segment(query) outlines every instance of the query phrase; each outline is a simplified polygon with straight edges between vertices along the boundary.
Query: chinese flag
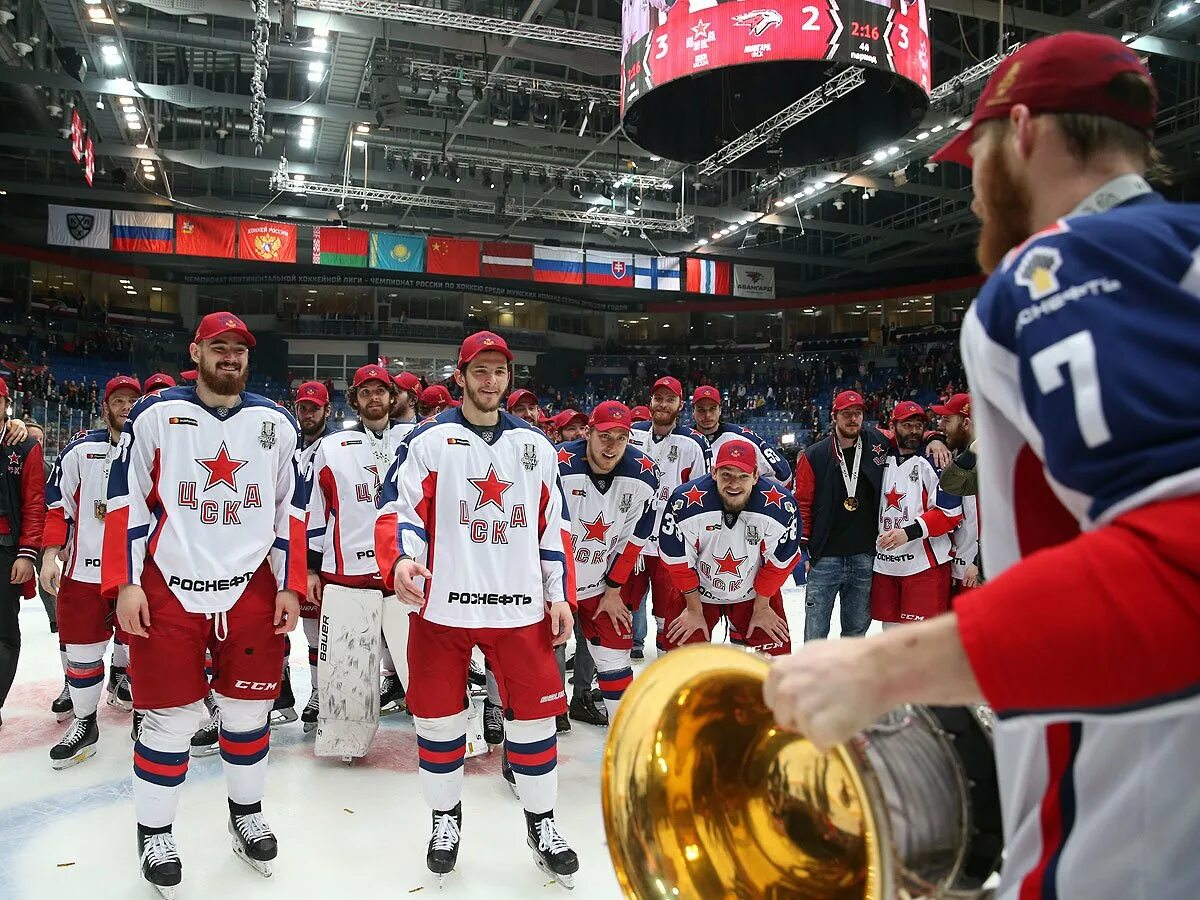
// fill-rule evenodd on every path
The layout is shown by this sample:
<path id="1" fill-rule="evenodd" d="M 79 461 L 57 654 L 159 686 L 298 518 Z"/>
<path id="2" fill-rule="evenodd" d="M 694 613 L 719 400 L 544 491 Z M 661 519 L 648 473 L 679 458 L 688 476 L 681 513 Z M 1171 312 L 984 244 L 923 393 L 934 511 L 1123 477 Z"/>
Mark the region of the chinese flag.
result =
<path id="1" fill-rule="evenodd" d="M 441 237 L 430 237 L 427 247 L 426 271 L 431 274 L 441 274 L 479 277 L 481 269 L 481 241 Z"/>

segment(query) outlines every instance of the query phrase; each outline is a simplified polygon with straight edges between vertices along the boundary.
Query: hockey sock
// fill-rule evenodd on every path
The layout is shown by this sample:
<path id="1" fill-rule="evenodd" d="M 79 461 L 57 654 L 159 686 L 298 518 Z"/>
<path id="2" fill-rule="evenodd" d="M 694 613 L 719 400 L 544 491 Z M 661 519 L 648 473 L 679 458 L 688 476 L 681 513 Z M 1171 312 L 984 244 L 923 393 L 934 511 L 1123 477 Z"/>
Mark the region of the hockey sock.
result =
<path id="1" fill-rule="evenodd" d="M 549 812 L 554 808 L 558 791 L 556 722 L 553 717 L 533 720 L 517 720 L 506 722 L 505 729 L 507 758 L 515 776 L 517 792 L 526 811 L 537 814 Z"/>
<path id="2" fill-rule="evenodd" d="M 67 663 L 66 676 L 73 707 L 76 717 L 81 718 L 96 712 L 104 685 L 105 673 L 103 662 L 103 655 L 108 642 L 107 641 L 89 644 L 69 644 L 66 649 Z"/>
<path id="3" fill-rule="evenodd" d="M 273 700 L 248 700 L 232 698 L 216 693 L 215 698 L 221 713 L 219 744 L 229 800 L 241 804 L 259 803 L 263 797 L 269 752 L 270 734 L 268 719 Z"/>
<path id="4" fill-rule="evenodd" d="M 385 639 L 382 644 L 381 662 L 382 674 L 387 675 L 395 675 L 397 670 L 395 664 L 392 654 Z"/>
<path id="5" fill-rule="evenodd" d="M 497 680 L 493 671 L 489 663 L 485 668 L 487 696 L 488 702 L 497 706 L 502 706 Z"/>
<path id="6" fill-rule="evenodd" d="M 191 737 L 207 717 L 204 704 L 198 701 L 186 706 L 145 711 L 138 741 L 134 744 L 134 769 L 133 794 L 136 817 L 139 824 L 148 828 L 162 828 L 173 823 L 178 803 L 178 789 L 186 778 Z"/>
<path id="7" fill-rule="evenodd" d="M 613 721 L 622 695 L 632 681 L 633 674 L 630 662 L 630 651 L 597 646 L 591 648 L 597 671 L 597 679 L 609 717 L 609 723 Z"/>
<path id="8" fill-rule="evenodd" d="M 318 685 L 318 664 L 319 619 L 302 619 L 304 632 L 308 643 L 308 659 L 310 671 L 311 687 L 315 691 Z"/>
<path id="9" fill-rule="evenodd" d="M 119 637 L 114 634 L 113 641 L 112 661 L 111 664 L 114 668 L 127 668 L 129 664 L 129 651 L 128 647 Z"/>
<path id="10" fill-rule="evenodd" d="M 67 675 L 68 665 L 68 657 L 65 644 L 61 642 L 59 644 L 60 659 L 64 675 L 65 677 Z"/>
<path id="11" fill-rule="evenodd" d="M 414 717 L 414 724 L 417 735 L 420 783 L 426 804 L 433 810 L 451 810 L 461 801 L 466 744 L 467 714 L 465 710 L 452 716 L 433 718 Z"/>

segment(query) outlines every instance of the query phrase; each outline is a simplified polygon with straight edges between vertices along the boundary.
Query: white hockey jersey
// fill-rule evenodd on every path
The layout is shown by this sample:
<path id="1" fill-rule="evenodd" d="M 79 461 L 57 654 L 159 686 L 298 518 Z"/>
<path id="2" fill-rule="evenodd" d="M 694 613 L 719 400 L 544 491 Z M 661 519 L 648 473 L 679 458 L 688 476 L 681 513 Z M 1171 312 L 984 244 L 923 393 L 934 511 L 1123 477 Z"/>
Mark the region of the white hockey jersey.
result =
<path id="1" fill-rule="evenodd" d="M 387 589 L 392 591 L 394 567 L 401 554 L 421 561 L 433 573 L 424 586 L 426 601 L 419 614 L 438 624 L 462 627 L 520 627 L 543 620 L 547 604 L 566 600 L 574 605 L 576 596 L 570 525 L 562 494 L 556 450 L 543 433 L 503 411 L 494 428 L 471 427 L 457 407 L 422 422 L 402 443 L 384 483 L 375 535 L 376 557 Z"/>
<path id="2" fill-rule="evenodd" d="M 879 533 L 895 528 L 905 528 L 911 540 L 897 548 L 887 551 L 877 548 L 874 569 L 876 573 L 899 576 L 913 575 L 950 561 L 953 546 L 949 534 L 962 520 L 961 498 L 941 490 L 937 471 L 923 454 L 917 452 L 903 458 L 894 450 L 890 450 L 883 475 L 879 511 Z"/>
<path id="3" fill-rule="evenodd" d="M 636 448 L 628 446 L 616 467 L 607 476 L 592 473 L 586 457 L 586 438 L 559 445 L 558 462 L 565 500 L 570 515 L 578 600 L 585 600 L 602 595 L 608 586 L 619 587 L 627 580 L 655 525 L 658 482 L 651 468 L 642 464 L 647 458 Z"/>
<path id="4" fill-rule="evenodd" d="M 106 503 L 106 485 L 109 455 L 114 448 L 107 428 L 90 431 L 68 443 L 60 453 L 45 487 L 47 511 L 43 535 L 43 546 L 60 546 L 64 548 L 63 576 L 79 582 L 97 584 L 101 582 L 101 563 Z"/>
<path id="5" fill-rule="evenodd" d="M 409 424 L 391 425 L 379 438 L 360 425 L 353 428 L 329 434 L 318 442 L 311 464 L 311 485 L 308 504 L 308 544 L 310 553 L 320 557 L 320 573 L 339 576 L 377 576 L 379 572 L 375 559 L 374 530 L 378 515 L 377 502 L 382 484 L 402 438 L 413 429 Z"/>
<path id="6" fill-rule="evenodd" d="M 961 581 L 965 576 L 968 566 L 974 563 L 978 566 L 979 536 L 979 519 L 977 497 L 964 495 L 961 499 L 963 514 L 962 522 L 951 534 L 953 556 L 951 560 L 953 578 Z"/>
<path id="7" fill-rule="evenodd" d="M 666 502 L 673 490 L 679 486 L 709 471 L 712 457 L 706 440 L 697 431 L 678 425 L 675 430 L 662 437 L 654 436 L 651 422 L 634 423 L 630 436 L 630 444 L 643 452 L 656 467 L 659 484 L 656 520 L 651 536 L 643 550 L 643 555 L 654 556 L 659 555 L 657 543 Z"/>
<path id="8" fill-rule="evenodd" d="M 711 435 L 703 435 L 707 441 L 712 459 L 715 460 L 721 446 L 730 440 L 746 440 L 755 447 L 759 474 L 778 481 L 791 489 L 793 480 L 793 473 L 790 465 L 775 448 L 771 447 L 760 435 L 748 428 L 720 421 L 716 432 Z"/>
<path id="9" fill-rule="evenodd" d="M 170 589 L 187 611 L 216 614 L 232 607 L 259 566 L 268 559 L 279 589 L 306 594 L 305 484 L 298 471 L 299 428 L 290 413 L 267 398 L 244 392 L 239 407 L 216 409 L 204 405 L 191 385 L 167 389 L 139 399 L 126 423 L 110 470 L 101 581 L 105 595 L 114 597 L 122 584 L 139 583 L 146 558 L 152 558 Z"/>
<path id="10" fill-rule="evenodd" d="M 794 496 L 782 484 L 764 476 L 758 479 L 746 507 L 738 513 L 725 513 L 712 475 L 705 475 L 676 488 L 669 499 L 660 530 L 660 555 L 678 589 L 685 593 L 698 589 L 704 603 L 729 604 L 777 593 L 793 569 L 799 553 L 800 520 Z"/>

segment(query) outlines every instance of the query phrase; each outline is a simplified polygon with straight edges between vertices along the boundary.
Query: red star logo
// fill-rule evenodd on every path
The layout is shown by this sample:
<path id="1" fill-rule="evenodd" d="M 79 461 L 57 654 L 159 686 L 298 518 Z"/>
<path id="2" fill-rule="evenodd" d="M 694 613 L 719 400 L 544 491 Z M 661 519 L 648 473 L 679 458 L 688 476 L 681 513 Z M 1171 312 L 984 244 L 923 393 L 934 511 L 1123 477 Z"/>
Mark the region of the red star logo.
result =
<path id="1" fill-rule="evenodd" d="M 642 472 L 653 472 L 655 465 L 653 460 L 647 456 L 642 456 L 639 460 Z"/>
<path id="2" fill-rule="evenodd" d="M 902 502 L 906 496 L 904 492 L 901 492 L 894 486 L 884 494 L 886 502 L 885 510 L 894 508 L 898 511 L 903 512 Z"/>
<path id="3" fill-rule="evenodd" d="M 740 429 L 744 435 L 753 435 L 753 431 L 746 427 L 742 426 Z"/>
<path id="4" fill-rule="evenodd" d="M 570 464 L 571 461 L 575 455 L 569 452 L 564 449 L 558 449 L 557 460 L 560 465 Z"/>
<path id="5" fill-rule="evenodd" d="M 746 558 L 739 559 L 733 556 L 731 549 L 727 549 L 724 557 L 714 557 L 714 562 L 716 562 L 718 567 L 716 575 L 726 574 L 740 578 L 740 567 L 742 563 L 746 561 Z"/>
<path id="6" fill-rule="evenodd" d="M 872 444 L 872 454 L 879 455 L 884 453 L 884 446 L 877 444 Z"/>
<path id="7" fill-rule="evenodd" d="M 694 485 L 683 495 L 687 500 L 689 509 L 693 505 L 701 505 L 705 496 L 708 491 L 700 490 Z"/>
<path id="8" fill-rule="evenodd" d="M 225 484 L 237 494 L 238 489 L 236 484 L 235 475 L 241 468 L 248 464 L 248 461 L 234 459 L 230 457 L 225 443 L 223 441 L 215 457 L 195 460 L 209 471 L 204 491 L 208 490 L 221 483 Z"/>
<path id="9" fill-rule="evenodd" d="M 497 476 L 493 465 L 490 465 L 485 478 L 472 478 L 467 480 L 479 491 L 479 498 L 474 510 L 478 510 L 486 505 L 493 504 L 503 512 L 503 495 L 514 483 L 510 481 L 504 481 Z"/>
<path id="10" fill-rule="evenodd" d="M 363 468 L 373 476 L 376 490 L 380 489 L 381 483 L 378 471 L 378 467 L 375 465 L 368 465 Z"/>
<path id="11" fill-rule="evenodd" d="M 604 544 L 607 542 L 607 532 L 611 524 L 604 522 L 602 513 L 597 515 L 596 519 L 591 522 L 581 519 L 580 522 L 583 526 L 585 530 L 584 541 L 594 540 Z"/>
<path id="12" fill-rule="evenodd" d="M 781 503 L 785 498 L 786 495 L 777 489 L 772 484 L 764 493 L 764 498 L 767 505 L 773 505 L 781 509 Z"/>

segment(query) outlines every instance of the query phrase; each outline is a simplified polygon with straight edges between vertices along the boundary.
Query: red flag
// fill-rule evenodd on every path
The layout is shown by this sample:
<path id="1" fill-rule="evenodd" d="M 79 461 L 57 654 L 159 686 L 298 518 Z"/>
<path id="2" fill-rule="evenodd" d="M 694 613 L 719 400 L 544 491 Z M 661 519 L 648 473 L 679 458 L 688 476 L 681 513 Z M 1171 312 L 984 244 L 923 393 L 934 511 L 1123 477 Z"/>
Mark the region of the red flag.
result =
<path id="1" fill-rule="evenodd" d="M 234 258 L 236 254 L 237 219 L 186 214 L 177 214 L 175 226 L 175 252 L 180 255 L 188 255 L 227 258 Z"/>
<path id="2" fill-rule="evenodd" d="M 70 128 L 71 146 L 73 158 L 77 163 L 82 161 L 84 148 L 83 139 L 83 123 L 77 108 L 72 110 L 71 124 Z"/>
<path id="3" fill-rule="evenodd" d="M 297 225 L 253 220 L 238 220 L 239 249 L 238 253 L 239 259 L 282 263 L 296 263 Z"/>
<path id="4" fill-rule="evenodd" d="M 86 139 L 84 147 L 84 174 L 86 182 L 90 187 L 93 183 L 95 168 L 95 158 L 93 141 L 90 135 Z"/>
<path id="5" fill-rule="evenodd" d="M 426 272 L 433 274 L 441 274 L 479 277 L 481 268 L 481 241 L 442 237 L 430 237 L 427 246 Z"/>
<path id="6" fill-rule="evenodd" d="M 484 242 L 482 246 L 482 261 L 480 273 L 484 278 L 534 280 L 533 255 L 533 245 L 529 244 L 498 242 Z"/>

